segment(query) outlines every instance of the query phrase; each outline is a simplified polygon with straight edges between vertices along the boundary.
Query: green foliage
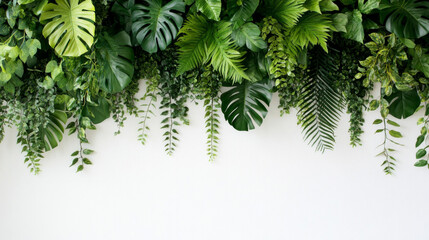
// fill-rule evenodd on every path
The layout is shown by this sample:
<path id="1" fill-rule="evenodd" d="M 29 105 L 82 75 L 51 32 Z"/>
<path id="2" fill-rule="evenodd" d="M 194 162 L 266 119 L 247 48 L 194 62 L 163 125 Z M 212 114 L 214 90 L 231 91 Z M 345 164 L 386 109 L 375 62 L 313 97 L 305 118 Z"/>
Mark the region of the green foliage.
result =
<path id="1" fill-rule="evenodd" d="M 280 23 L 287 27 L 291 27 L 295 25 L 298 21 L 302 14 L 307 11 L 304 7 L 302 1 L 290 0 L 264 0 L 261 5 L 260 10 L 264 16 L 268 17 L 270 16 L 276 19 Z"/>
<path id="2" fill-rule="evenodd" d="M 161 128 L 165 130 L 164 134 L 165 150 L 168 155 L 172 155 L 176 147 L 179 140 L 177 136 L 179 134 L 177 127 L 182 124 L 188 125 L 189 121 L 187 118 L 189 108 L 185 105 L 188 100 L 191 88 L 191 83 L 185 74 L 177 76 L 177 54 L 175 49 L 171 48 L 158 55 L 157 61 L 158 69 L 161 75 L 158 81 L 158 87 L 159 95 L 162 96 L 160 110 L 162 111 L 160 115 L 164 117 L 161 123 L 162 124 Z"/>
<path id="3" fill-rule="evenodd" d="M 368 86 L 371 83 L 381 82 L 381 85 L 387 96 L 391 95 L 394 86 L 401 91 L 407 91 L 412 89 L 419 84 L 413 77 L 413 72 L 402 71 L 402 75 L 400 71 L 408 59 L 405 49 L 405 45 L 398 41 L 395 35 L 391 35 L 385 36 L 379 33 L 373 33 L 369 35 L 373 41 L 366 43 L 365 45 L 371 52 L 372 56 L 367 57 L 365 60 L 360 62 L 365 69 L 362 73 L 357 75 L 357 78 L 361 78 L 365 74 L 364 85 Z M 387 37 L 387 43 L 385 42 Z"/>
<path id="4" fill-rule="evenodd" d="M 297 51 L 296 47 L 290 43 L 290 38 L 287 38 L 284 33 L 284 27 L 275 19 L 271 17 L 263 18 L 262 38 L 268 42 L 268 51 L 266 56 L 272 59 L 269 68 L 269 74 L 274 78 L 276 87 L 280 97 L 280 106 L 282 110 L 282 113 L 289 113 L 290 107 L 296 107 L 299 101 L 298 98 L 302 84 L 301 77 L 294 78 L 296 74 L 294 73 L 295 67 L 297 63 L 296 59 Z"/>
<path id="5" fill-rule="evenodd" d="M 419 106 L 421 101 L 419 96 L 416 90 L 414 89 L 406 91 L 401 91 L 394 89 L 393 93 L 389 96 L 384 97 L 389 103 L 389 113 L 393 116 L 399 119 L 403 118 L 407 118 L 413 115 L 416 111 Z"/>
<path id="6" fill-rule="evenodd" d="M 304 139 L 308 141 L 310 145 L 315 146 L 318 151 L 332 150 L 335 142 L 335 136 L 334 132 L 338 123 L 343 105 L 343 101 L 340 92 L 335 88 L 336 74 L 338 69 L 332 56 L 323 51 L 318 46 L 312 50 L 306 77 L 305 78 L 305 84 L 302 90 L 301 101 L 299 105 L 299 119 L 305 135 Z"/>
<path id="7" fill-rule="evenodd" d="M 338 77 L 337 82 L 339 90 L 342 92 L 347 108 L 347 113 L 351 115 L 349 121 L 350 125 L 349 129 L 350 137 L 350 144 L 354 147 L 362 144 L 360 138 L 363 133 L 362 127 L 364 123 L 363 112 L 368 102 L 366 97 L 373 86 L 365 87 L 360 79 L 356 79 L 355 76 L 359 71 L 359 58 L 366 58 L 368 50 L 361 44 L 357 44 L 356 42 L 342 39 L 341 41 L 335 42 L 335 48 L 341 51 L 336 56 L 338 59 Z"/>
<path id="8" fill-rule="evenodd" d="M 40 21 L 48 20 L 43 30 L 43 35 L 47 38 L 49 38 L 49 44 L 60 56 L 79 56 L 88 51 L 87 47 L 91 47 L 93 43 L 93 37 L 95 33 L 95 25 L 92 23 L 95 22 L 95 9 L 91 1 L 92 0 L 86 0 L 79 3 L 79 0 L 56 0 L 56 4 L 52 3 L 48 3 L 44 8 L 40 17 Z"/>
<path id="9" fill-rule="evenodd" d="M 228 13 L 231 17 L 230 20 L 233 24 L 234 29 L 235 28 L 239 26 L 240 26 L 250 19 L 256 10 L 259 4 L 259 0 L 249 0 L 243 1 L 242 0 L 240 5 L 239 2 L 241 1 L 234 0 L 227 0 L 227 9 Z"/>
<path id="10" fill-rule="evenodd" d="M 426 150 L 429 146 L 427 142 L 429 136 L 428 132 L 429 126 L 429 105 L 425 104 L 425 116 L 420 118 L 419 119 L 417 123 L 418 125 L 422 125 L 420 132 L 420 134 L 417 138 L 415 145 L 416 148 L 418 148 L 416 155 L 417 162 L 413 166 L 419 167 L 423 167 L 427 166 L 429 167 L 428 163 L 429 159 L 429 155 L 427 154 L 427 150 Z"/>
<path id="11" fill-rule="evenodd" d="M 256 125 L 260 126 L 262 123 L 268 112 L 267 108 L 271 101 L 272 95 L 271 88 L 272 90 L 271 81 L 266 81 L 251 83 L 253 82 L 246 81 L 233 87 L 221 95 L 222 107 L 222 111 L 224 114 L 225 118 L 231 126 L 240 131 L 246 131 L 254 129 Z"/>
<path id="12" fill-rule="evenodd" d="M 257 25 L 249 22 L 234 30 L 233 31 L 231 37 L 235 40 L 236 44 L 240 47 L 246 46 L 249 49 L 254 52 L 257 52 L 262 49 L 266 49 L 267 48 L 267 44 L 262 38 L 260 35 L 261 31 Z"/>
<path id="13" fill-rule="evenodd" d="M 177 74 L 179 75 L 195 68 L 209 62 L 215 70 L 221 73 L 225 79 L 230 79 L 235 82 L 240 82 L 244 79 L 248 79 L 241 62 L 243 54 L 235 47 L 231 37 L 232 33 L 231 22 L 222 21 L 215 23 L 208 22 L 206 18 L 197 15 L 189 17 L 189 18 L 180 32 L 182 34 L 177 44 L 179 47 L 179 66 Z"/>
<path id="14" fill-rule="evenodd" d="M 155 103 L 159 99 L 157 98 L 158 88 L 158 82 L 161 76 L 159 71 L 157 62 L 152 58 L 146 55 L 143 55 L 138 58 L 142 67 L 141 70 L 140 77 L 146 79 L 146 92 L 140 100 L 143 102 L 141 106 L 143 109 L 138 111 L 141 117 L 141 121 L 138 123 L 142 126 L 138 129 L 139 133 L 138 140 L 144 145 L 146 142 L 150 129 L 147 123 L 154 114 L 153 109 L 155 109 Z"/>
<path id="15" fill-rule="evenodd" d="M 327 16 L 311 12 L 308 12 L 303 15 L 296 24 L 296 25 L 291 28 L 290 33 L 291 43 L 298 46 L 302 48 L 306 48 L 310 43 L 314 45 L 318 44 L 326 51 L 328 51 L 327 46 L 327 42 L 329 35 L 329 31 L 333 28 L 332 24 L 330 20 Z"/>
<path id="16" fill-rule="evenodd" d="M 106 32 L 99 38 L 96 45 L 97 53 L 97 60 L 101 66 L 100 72 L 98 77 L 99 79 L 100 88 L 109 93 L 116 93 L 122 91 L 132 80 L 134 72 L 134 53 L 131 47 L 131 43 L 129 35 L 123 31 L 111 37 Z"/>
<path id="17" fill-rule="evenodd" d="M 220 20 L 220 16 L 222 4 L 222 1 L 220 0 L 195 0 L 195 4 L 197 9 L 201 12 L 209 19 L 216 20 L 214 21 L 218 21 Z"/>
<path id="18" fill-rule="evenodd" d="M 221 85 L 220 81 L 222 77 L 218 73 L 207 67 L 200 76 L 201 76 L 196 86 L 201 90 L 202 99 L 204 99 L 205 116 L 205 125 L 207 136 L 207 154 L 209 157 L 209 161 L 213 161 L 217 157 L 219 138 L 219 127 L 220 123 L 219 118 L 220 118 L 219 113 L 220 103 L 219 92 Z"/>
<path id="19" fill-rule="evenodd" d="M 402 138 L 402 134 L 395 129 L 401 126 L 393 121 L 386 118 L 386 117 L 382 112 L 382 119 L 378 119 L 373 122 L 374 126 L 383 123 L 383 127 L 376 130 L 376 134 L 382 134 L 384 139 L 382 144 L 378 147 L 382 147 L 382 151 L 376 156 L 383 156 L 384 160 L 380 166 L 384 167 L 384 172 L 388 175 L 392 174 L 395 169 L 397 159 L 391 155 L 396 150 L 389 145 L 402 145 L 395 141 L 397 139 Z M 383 106 L 382 111 L 383 113 Z"/>
<path id="20" fill-rule="evenodd" d="M 415 39 L 423 37 L 429 33 L 429 2 L 422 0 L 383 0 L 381 6 L 380 5 L 381 11 L 380 15 L 383 22 L 385 21 L 386 29 L 391 32 L 396 34 L 398 37 Z"/>
<path id="21" fill-rule="evenodd" d="M 183 19 L 180 14 L 184 12 L 185 8 L 185 3 L 181 0 L 174 0 L 162 6 L 162 0 L 144 0 L 145 5 L 141 4 L 136 4 L 133 9 L 132 16 L 132 31 L 137 41 L 146 52 L 153 53 L 157 52 L 159 47 L 161 51 L 166 49 L 169 44 L 174 40 L 183 23 Z"/>
<path id="22" fill-rule="evenodd" d="M 66 129 L 80 140 L 78 150 L 72 153 L 71 165 L 79 172 L 93 163 L 89 158 L 94 151 L 89 148 L 88 130 L 96 130 L 96 125 L 112 116 L 120 131 L 129 115 L 140 117 L 138 138 L 144 145 L 148 139 L 149 125 L 159 100 L 166 153 L 172 154 L 178 143 L 179 125 L 189 125 L 187 102 L 203 100 L 207 138 L 207 152 L 211 162 L 217 156 L 220 124 L 220 108 L 228 122 L 237 130 L 250 130 L 261 124 L 266 116 L 273 92 L 279 95 L 281 113 L 287 113 L 293 108 L 298 108 L 298 120 L 308 142 L 319 150 L 333 149 L 334 133 L 342 108 L 346 107 L 350 117 L 350 143 L 354 146 L 361 144 L 364 108 L 380 109 L 381 117 L 374 124 L 385 124 L 376 132 L 383 134 L 383 165 L 386 173 L 391 174 L 395 165 L 392 145 L 397 144 L 396 139 L 402 137 L 397 124 L 389 117 L 405 118 L 415 114 L 422 102 L 426 107 L 429 96 L 429 41 L 426 37 L 429 31 L 428 2 L 421 0 L 245 0 L 145 0 L 137 3 L 133 0 L 58 0 L 54 2 L 29 0 L 0 1 L 0 142 L 3 138 L 5 127 L 16 127 L 18 141 L 25 155 L 24 160 L 31 172 L 38 173 L 44 153 L 59 145 Z M 427 139 L 428 109 L 424 118 L 419 119 L 422 129 L 416 143 L 416 166 L 428 166 Z M 369 93 L 374 85 L 381 85 L 380 98 L 373 99 Z M 144 95 L 140 99 L 136 97 L 141 87 Z"/>

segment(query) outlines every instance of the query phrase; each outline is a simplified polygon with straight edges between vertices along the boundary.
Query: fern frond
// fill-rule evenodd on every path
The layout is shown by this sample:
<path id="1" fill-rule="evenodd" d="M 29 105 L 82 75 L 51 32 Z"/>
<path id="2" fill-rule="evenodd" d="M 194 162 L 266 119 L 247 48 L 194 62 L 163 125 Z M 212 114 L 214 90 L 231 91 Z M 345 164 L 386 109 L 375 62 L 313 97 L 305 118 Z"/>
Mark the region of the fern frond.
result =
<path id="1" fill-rule="evenodd" d="M 213 32 L 213 24 L 210 24 L 204 16 L 198 15 L 190 15 L 181 30 L 178 32 L 181 36 L 178 40 L 177 44 L 179 47 L 179 57 L 178 61 L 179 65 L 177 73 L 179 76 L 185 72 L 195 68 L 206 62 L 208 57 L 210 54 L 207 44 L 208 38 L 212 36 Z"/>
<path id="2" fill-rule="evenodd" d="M 205 120 L 206 126 L 205 124 L 207 135 L 207 152 L 209 156 L 209 161 L 213 161 L 216 158 L 218 149 L 217 144 L 218 146 L 219 136 L 218 138 L 219 133 L 218 129 L 220 124 L 218 110 L 220 106 L 219 99 L 218 97 L 212 97 L 205 100 L 204 103 L 206 115 L 205 114 L 206 122 Z"/>
<path id="3" fill-rule="evenodd" d="M 234 44 L 231 37 L 232 32 L 231 23 L 229 22 L 223 21 L 216 24 L 216 31 L 209 46 L 209 51 L 211 54 L 211 64 L 215 70 L 221 73 L 225 79 L 231 79 L 235 82 L 240 82 L 244 79 L 248 79 L 248 76 L 246 75 L 244 66 L 242 63 L 244 54 L 240 52 Z"/>
<path id="4" fill-rule="evenodd" d="M 316 150 L 324 152 L 326 150 L 332 150 L 334 146 L 335 140 L 334 130 L 336 129 L 343 106 L 343 100 L 341 95 L 335 87 L 335 79 L 334 74 L 338 69 L 333 60 L 333 56 L 330 56 L 319 47 L 315 47 L 312 51 L 307 77 L 303 89 L 301 101 L 299 105 L 300 109 L 298 113 L 305 137 L 304 138 L 312 146 L 316 146 Z"/>
<path id="5" fill-rule="evenodd" d="M 293 26 L 297 23 L 299 18 L 307 11 L 302 4 L 306 1 L 294 0 L 264 0 L 262 5 L 260 9 L 265 16 L 271 16 L 285 26 L 289 28 Z"/>
<path id="6" fill-rule="evenodd" d="M 190 17 L 180 32 L 182 35 L 179 39 L 177 44 L 179 47 L 179 67 L 176 75 L 180 75 L 185 72 L 195 68 L 209 61 L 212 66 L 223 75 L 225 79 L 231 79 L 235 82 L 241 82 L 242 79 L 248 79 L 242 64 L 244 54 L 238 51 L 238 50 L 231 38 L 232 30 L 230 22 L 222 21 L 214 23 L 215 22 L 210 22 L 203 16 L 195 15 Z"/>
<path id="7" fill-rule="evenodd" d="M 308 12 L 301 17 L 295 26 L 291 28 L 290 33 L 290 38 L 292 43 L 303 48 L 307 47 L 310 43 L 313 45 L 320 45 L 326 52 L 328 51 L 327 42 L 329 36 L 329 32 L 332 28 L 332 23 L 328 17 L 324 15 L 313 12 Z"/>
<path id="8" fill-rule="evenodd" d="M 149 98 L 149 102 L 148 103 L 144 103 L 141 105 L 146 110 L 140 110 L 138 114 L 142 114 L 142 120 L 138 123 L 142 126 L 137 130 L 140 132 L 138 139 L 142 144 L 143 145 L 145 145 L 148 135 L 147 131 L 151 131 L 148 125 L 148 120 L 150 120 L 152 116 L 154 116 L 152 109 L 155 109 L 155 104 L 153 104 L 157 101 L 156 92 L 152 92 L 144 95 L 141 99 L 143 101 Z"/>

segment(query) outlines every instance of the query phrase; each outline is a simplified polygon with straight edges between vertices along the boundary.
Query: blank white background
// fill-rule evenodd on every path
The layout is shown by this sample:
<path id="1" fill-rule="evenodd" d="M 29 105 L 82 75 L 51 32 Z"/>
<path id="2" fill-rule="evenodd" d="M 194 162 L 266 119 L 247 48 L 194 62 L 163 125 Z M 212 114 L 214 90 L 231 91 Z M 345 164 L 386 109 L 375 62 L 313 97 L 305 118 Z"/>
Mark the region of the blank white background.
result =
<path id="1" fill-rule="evenodd" d="M 382 142 L 381 136 L 374 135 L 375 127 L 370 124 L 378 117 L 378 112 L 366 113 L 362 147 L 353 148 L 348 145 L 348 116 L 344 115 L 337 132 L 337 143 L 334 151 L 323 154 L 316 152 L 304 142 L 294 113 L 280 118 L 275 97 L 263 126 L 251 132 L 237 132 L 222 120 L 219 158 L 214 163 L 209 163 L 205 150 L 205 134 L 202 103 L 196 106 L 190 103 L 190 126 L 180 127 L 180 142 L 173 156 L 169 157 L 164 154 L 160 125 L 161 117 L 157 116 L 150 121 L 151 130 L 147 145 L 143 146 L 136 140 L 139 119 L 129 118 L 120 136 L 114 136 L 115 126 L 111 119 L 99 125 L 97 131 L 89 132 L 90 148 L 97 150 L 91 158 L 94 164 L 76 175 L 75 167 L 69 168 L 71 153 L 79 147 L 75 136 L 66 137 L 59 147 L 48 153 L 42 163 L 42 173 L 37 176 L 31 175 L 23 162 L 20 146 L 16 145 L 16 130 L 8 128 L 4 142 L 0 146 L 0 239 L 11 240 L 83 240 L 134 239 L 157 240 L 266 240 L 302 239 L 345 240 L 358 239 L 429 240 L 427 227 L 429 215 L 429 169 L 414 167 L 415 157 L 414 143 L 420 129 L 416 124 L 417 116 L 401 121 L 404 147 L 399 147 L 396 156 L 399 160 L 395 176 L 385 176 L 380 165 L 383 159 L 375 156 L 380 150 L 375 147 Z"/>

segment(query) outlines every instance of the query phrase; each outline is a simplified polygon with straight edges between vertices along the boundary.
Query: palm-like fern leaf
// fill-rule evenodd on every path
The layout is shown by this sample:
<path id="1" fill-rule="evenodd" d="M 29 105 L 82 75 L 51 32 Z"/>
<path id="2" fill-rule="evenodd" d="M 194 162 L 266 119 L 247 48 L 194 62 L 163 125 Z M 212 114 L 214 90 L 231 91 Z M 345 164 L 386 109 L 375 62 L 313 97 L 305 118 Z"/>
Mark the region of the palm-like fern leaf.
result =
<path id="1" fill-rule="evenodd" d="M 304 1 L 294 0 L 263 0 L 260 8 L 262 13 L 266 16 L 271 16 L 282 24 L 287 27 L 291 27 L 295 25 L 298 21 L 302 14 L 308 10 L 303 7 Z"/>
<path id="2" fill-rule="evenodd" d="M 210 62 L 214 69 L 222 74 L 225 79 L 231 79 L 235 82 L 241 82 L 242 79 L 248 79 L 242 63 L 243 59 L 243 55 L 234 44 L 231 37 L 232 32 L 231 23 L 229 22 L 222 21 L 214 23 L 208 21 L 204 16 L 190 16 L 188 20 L 180 32 L 182 34 L 178 41 L 177 45 L 179 46 L 179 65 L 177 75 L 181 74 L 205 63 Z"/>
<path id="3" fill-rule="evenodd" d="M 308 12 L 301 17 L 298 22 L 290 31 L 290 39 L 294 44 L 303 48 L 307 47 L 310 43 L 314 45 L 318 44 L 326 51 L 328 51 L 327 44 L 327 40 L 329 36 L 329 32 L 332 28 L 332 23 L 328 17 L 324 15 L 313 12 Z"/>
<path id="4" fill-rule="evenodd" d="M 214 38 L 211 45 L 209 47 L 211 53 L 211 64 L 215 70 L 220 72 L 226 79 L 231 79 L 235 82 L 241 82 L 242 79 L 248 79 L 244 68 L 242 63 L 243 59 L 243 54 L 239 51 L 238 51 L 233 42 L 231 36 L 232 32 L 231 23 L 223 21 L 225 22 L 218 22 L 216 26 L 216 31 L 213 37 Z"/>
<path id="5" fill-rule="evenodd" d="M 180 75 L 187 71 L 195 68 L 201 64 L 205 62 L 210 54 L 207 47 L 208 37 L 212 35 L 213 27 L 212 29 L 213 24 L 210 24 L 204 16 L 198 15 L 192 15 L 188 17 L 188 18 L 183 27 L 180 31 L 181 36 L 176 44 L 179 46 L 179 65 L 177 74 Z"/>
<path id="6" fill-rule="evenodd" d="M 341 95 L 334 85 L 335 78 L 333 74 L 338 70 L 337 66 L 334 64 L 333 57 L 329 55 L 320 48 L 316 46 L 312 51 L 311 58 L 305 85 L 303 91 L 300 105 L 299 116 L 305 137 L 304 138 L 308 141 L 310 145 L 315 146 L 318 151 L 332 150 L 335 142 L 334 131 L 337 126 L 343 105 L 343 101 Z"/>

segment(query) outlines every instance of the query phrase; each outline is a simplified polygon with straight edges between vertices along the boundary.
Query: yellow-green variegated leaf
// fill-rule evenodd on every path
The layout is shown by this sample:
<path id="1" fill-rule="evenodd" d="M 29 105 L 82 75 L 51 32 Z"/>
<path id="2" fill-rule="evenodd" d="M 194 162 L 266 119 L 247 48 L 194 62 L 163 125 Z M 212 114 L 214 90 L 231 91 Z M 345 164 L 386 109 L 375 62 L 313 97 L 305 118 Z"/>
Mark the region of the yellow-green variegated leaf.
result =
<path id="1" fill-rule="evenodd" d="M 60 56 L 79 56 L 88 51 L 88 47 L 91 47 L 93 43 L 93 38 L 95 31 L 95 17 L 94 6 L 90 0 L 85 0 L 79 3 L 79 0 L 56 0 L 56 4 L 52 3 L 47 4 L 43 9 L 40 19 L 40 21 L 48 21 L 45 26 L 42 33 L 45 37 L 49 39 L 49 44 Z"/>

